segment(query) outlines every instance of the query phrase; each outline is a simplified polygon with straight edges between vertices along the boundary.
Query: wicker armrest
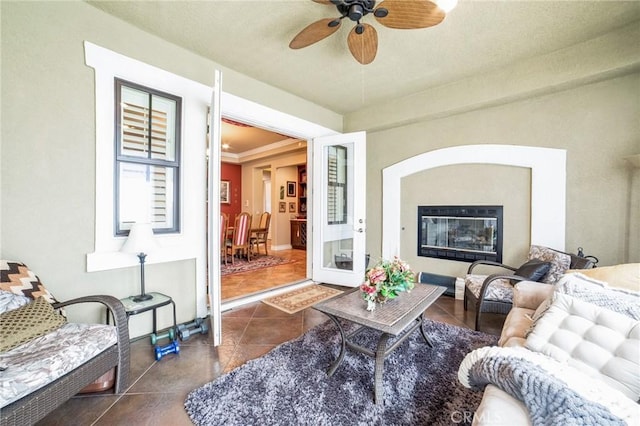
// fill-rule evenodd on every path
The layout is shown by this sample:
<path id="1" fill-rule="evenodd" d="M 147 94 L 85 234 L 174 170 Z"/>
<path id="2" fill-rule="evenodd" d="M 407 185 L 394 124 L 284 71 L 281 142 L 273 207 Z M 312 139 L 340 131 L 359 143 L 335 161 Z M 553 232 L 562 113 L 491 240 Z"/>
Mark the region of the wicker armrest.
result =
<path id="1" fill-rule="evenodd" d="M 100 303 L 106 306 L 114 320 L 114 325 L 116 326 L 118 338 L 118 356 L 119 360 L 118 375 L 115 392 L 119 393 L 125 389 L 128 383 L 130 357 L 128 321 L 124 307 L 121 301 L 112 296 L 106 295 L 90 295 L 61 302 L 57 302 L 52 305 L 55 309 L 76 304 L 85 303 Z"/>
<path id="2" fill-rule="evenodd" d="M 514 286 L 514 290 L 513 303 L 514 307 L 525 308 L 535 310 L 545 300 L 552 295 L 555 287 L 552 285 L 544 283 L 524 280 L 518 283 Z"/>
<path id="3" fill-rule="evenodd" d="M 468 269 L 467 274 L 472 274 L 473 269 L 478 266 L 482 265 L 489 266 L 493 266 L 503 268 L 508 270 L 515 271 L 517 270 L 517 268 L 497 262 L 485 260 L 479 260 L 474 262 L 470 265 Z"/>

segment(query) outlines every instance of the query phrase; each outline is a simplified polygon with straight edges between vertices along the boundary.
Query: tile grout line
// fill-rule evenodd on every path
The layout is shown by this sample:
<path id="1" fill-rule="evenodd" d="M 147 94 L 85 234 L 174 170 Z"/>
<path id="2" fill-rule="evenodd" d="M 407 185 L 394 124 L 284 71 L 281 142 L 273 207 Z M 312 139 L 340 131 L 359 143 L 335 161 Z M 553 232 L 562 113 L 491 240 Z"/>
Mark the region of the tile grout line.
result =
<path id="1" fill-rule="evenodd" d="M 90 424 L 93 426 L 110 410 L 126 395 L 129 390 L 133 388 L 133 386 L 141 380 L 144 375 L 159 361 L 154 361 L 132 384 L 130 384 L 124 392 L 118 395 L 117 399 L 102 412 L 103 413 Z"/>
<path id="2" fill-rule="evenodd" d="M 232 353 L 229 359 L 225 365 L 223 369 L 223 373 L 221 374 L 225 374 L 226 369 L 231 362 L 234 358 L 238 351 L 240 344 L 240 343 L 246 332 L 252 319 L 254 318 L 255 313 L 257 309 L 254 308 L 254 309 L 249 320 L 245 326 L 239 338 L 235 344 L 234 343 L 234 348 Z"/>

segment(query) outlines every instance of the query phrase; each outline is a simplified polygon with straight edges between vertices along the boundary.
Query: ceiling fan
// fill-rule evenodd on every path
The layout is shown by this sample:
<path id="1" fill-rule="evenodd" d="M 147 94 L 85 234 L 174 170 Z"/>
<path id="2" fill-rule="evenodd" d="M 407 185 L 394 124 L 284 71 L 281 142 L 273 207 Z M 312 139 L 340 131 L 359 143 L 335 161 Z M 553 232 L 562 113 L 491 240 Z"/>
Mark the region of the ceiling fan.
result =
<path id="1" fill-rule="evenodd" d="M 339 29 L 344 18 L 348 18 L 356 24 L 350 32 L 347 41 L 349 49 L 356 60 L 362 64 L 369 64 L 374 60 L 377 52 L 378 40 L 377 33 L 374 27 L 366 23 L 361 23 L 362 18 L 371 13 L 379 23 L 387 27 L 397 29 L 414 29 L 434 26 L 442 22 L 448 12 L 457 4 L 457 0 L 384 0 L 376 7 L 376 0 L 313 0 L 314 2 L 329 5 L 334 5 L 340 14 L 340 18 L 327 18 L 319 20 L 311 24 L 298 33 L 289 44 L 290 49 L 300 49 L 315 43 L 329 36 Z"/>

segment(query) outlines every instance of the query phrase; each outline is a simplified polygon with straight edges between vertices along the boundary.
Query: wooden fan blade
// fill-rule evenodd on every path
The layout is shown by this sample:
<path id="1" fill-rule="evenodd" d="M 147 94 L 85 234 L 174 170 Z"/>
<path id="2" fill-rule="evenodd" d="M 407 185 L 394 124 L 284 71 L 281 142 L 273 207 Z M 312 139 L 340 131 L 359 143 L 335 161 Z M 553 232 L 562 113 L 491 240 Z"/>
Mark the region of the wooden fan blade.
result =
<path id="1" fill-rule="evenodd" d="M 333 3 L 329 0 L 311 0 L 317 3 L 323 4 L 326 5 L 333 5 Z"/>
<path id="2" fill-rule="evenodd" d="M 436 25 L 442 22 L 446 15 L 444 11 L 431 1 L 427 0 L 385 0 L 375 9 L 384 8 L 388 10 L 388 15 L 384 17 L 374 17 L 384 26 L 397 29 L 411 29 L 424 28 Z"/>
<path id="3" fill-rule="evenodd" d="M 289 46 L 292 49 L 298 49 L 306 47 L 327 37 L 337 31 L 340 27 L 342 21 L 338 21 L 338 25 L 330 28 L 329 23 L 335 20 L 335 18 L 327 18 L 315 22 L 311 24 L 298 33 L 290 43 Z"/>
<path id="4" fill-rule="evenodd" d="M 368 24 L 360 24 L 365 28 L 361 35 L 356 32 L 357 26 L 351 30 L 348 36 L 348 47 L 355 59 L 362 64 L 369 64 L 374 60 L 377 52 L 378 40 L 377 33 L 374 27 Z"/>

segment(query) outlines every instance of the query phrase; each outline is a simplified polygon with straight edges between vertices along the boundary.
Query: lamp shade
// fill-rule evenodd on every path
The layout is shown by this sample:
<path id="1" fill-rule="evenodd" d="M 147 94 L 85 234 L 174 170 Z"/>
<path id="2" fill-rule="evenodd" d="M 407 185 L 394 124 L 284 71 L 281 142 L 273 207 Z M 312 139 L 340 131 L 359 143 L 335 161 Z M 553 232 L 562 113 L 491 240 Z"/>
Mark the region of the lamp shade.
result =
<path id="1" fill-rule="evenodd" d="M 120 251 L 127 253 L 133 253 L 137 254 L 141 253 L 148 254 L 154 251 L 158 247 L 154 238 L 154 235 L 152 227 L 150 223 L 135 223 L 130 230 L 129 236 L 123 245 Z"/>

